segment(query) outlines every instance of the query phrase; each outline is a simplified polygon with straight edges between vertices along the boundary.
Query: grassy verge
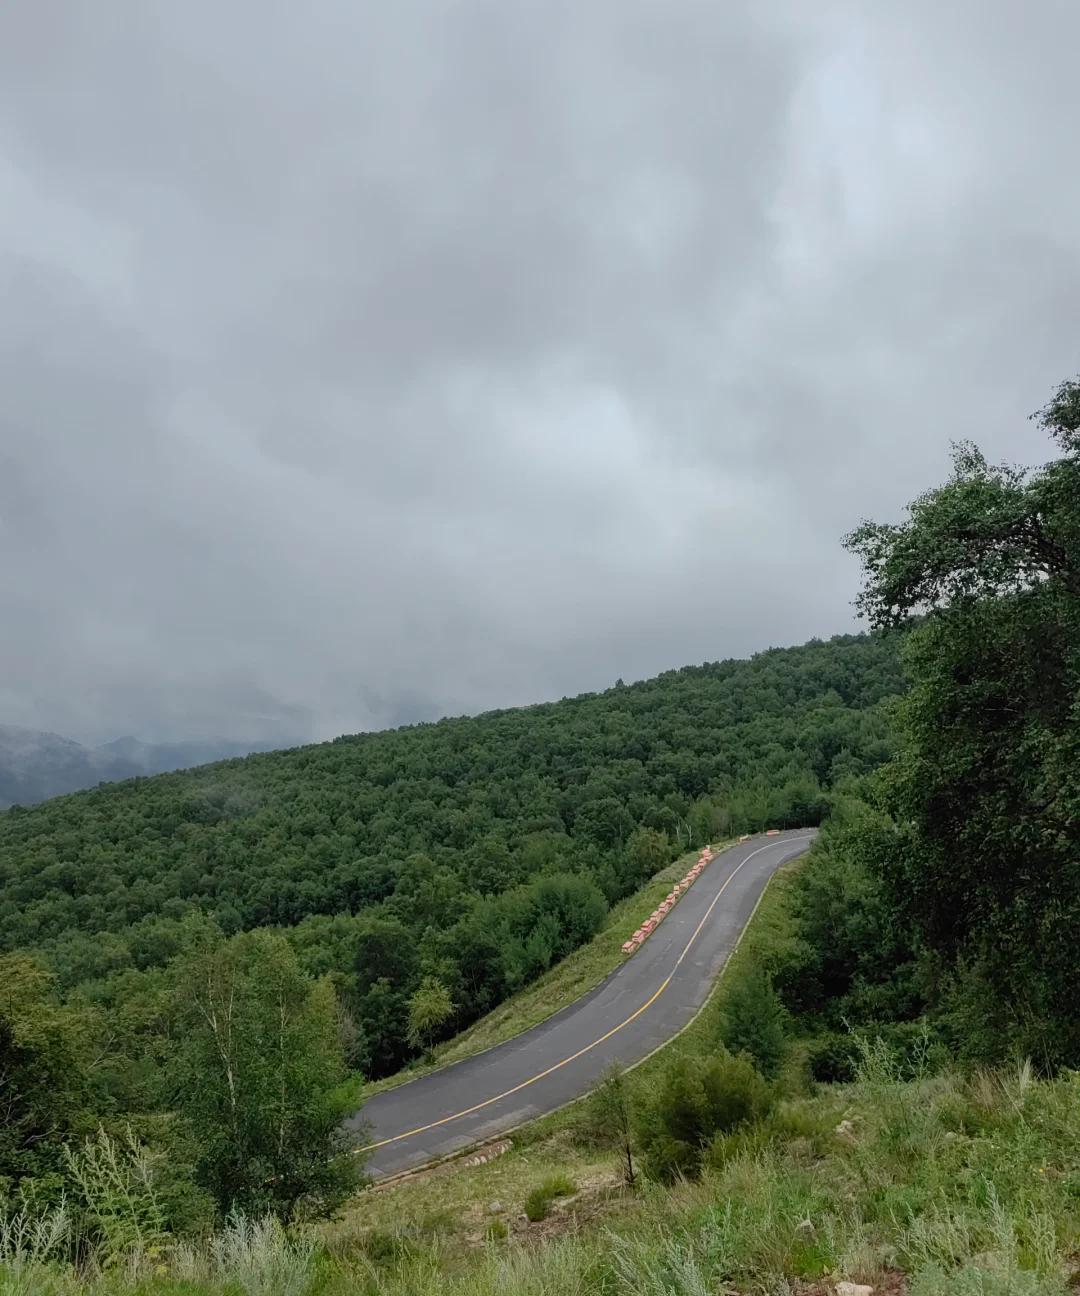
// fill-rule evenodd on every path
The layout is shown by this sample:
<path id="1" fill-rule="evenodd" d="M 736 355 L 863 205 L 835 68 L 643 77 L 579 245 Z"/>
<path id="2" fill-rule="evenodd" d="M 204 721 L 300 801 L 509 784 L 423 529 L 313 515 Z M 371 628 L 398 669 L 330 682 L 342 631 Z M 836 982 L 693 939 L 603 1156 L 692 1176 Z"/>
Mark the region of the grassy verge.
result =
<path id="1" fill-rule="evenodd" d="M 395 1087 L 430 1071 L 478 1053 L 531 1028 L 594 988 L 625 959 L 620 946 L 668 894 L 672 884 L 684 875 L 698 854 L 692 851 L 656 874 L 642 888 L 611 908 L 598 935 L 550 969 L 544 975 L 458 1035 L 437 1048 L 430 1059 L 368 1086 L 367 1095 Z M 721 843 L 716 849 L 721 850 L 732 843 Z"/>

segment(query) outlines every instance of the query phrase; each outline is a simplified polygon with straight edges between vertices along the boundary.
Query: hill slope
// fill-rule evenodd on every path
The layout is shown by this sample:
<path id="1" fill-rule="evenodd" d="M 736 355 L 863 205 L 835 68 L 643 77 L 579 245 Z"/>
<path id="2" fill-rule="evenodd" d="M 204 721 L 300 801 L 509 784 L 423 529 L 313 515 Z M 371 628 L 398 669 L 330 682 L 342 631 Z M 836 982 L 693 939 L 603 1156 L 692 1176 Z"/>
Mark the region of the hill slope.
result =
<path id="1" fill-rule="evenodd" d="M 339 973 L 360 1031 L 357 1059 L 371 1075 L 393 1069 L 405 1059 L 405 1002 L 426 974 L 446 984 L 457 1012 L 444 1026 L 464 1026 L 594 934 L 608 904 L 628 894 L 692 840 L 765 827 L 817 823 L 824 809 L 823 793 L 837 778 L 873 767 L 890 751 L 885 720 L 876 705 L 902 689 L 895 642 L 881 637 L 850 636 L 672 672 L 646 682 L 549 704 L 361 736 L 109 786 L 0 815 L 0 941 L 3 947 L 42 946 L 67 984 L 90 981 L 127 967 L 154 967 L 175 954 L 185 912 L 206 912 L 228 931 L 285 925 L 310 971 Z"/>
<path id="2" fill-rule="evenodd" d="M 57 734 L 18 726 L 0 725 L 0 811 L 13 805 L 30 806 L 50 798 L 89 788 L 99 783 L 176 770 L 269 748 L 271 743 L 242 743 L 217 740 L 154 744 L 127 737 L 96 747 L 89 747 Z"/>
<path id="3" fill-rule="evenodd" d="M 58 734 L 9 725 L 0 725 L 0 809 L 14 804 L 29 805 L 54 796 L 72 792 L 105 780 L 130 777 L 136 770 L 116 754 L 86 747 Z"/>

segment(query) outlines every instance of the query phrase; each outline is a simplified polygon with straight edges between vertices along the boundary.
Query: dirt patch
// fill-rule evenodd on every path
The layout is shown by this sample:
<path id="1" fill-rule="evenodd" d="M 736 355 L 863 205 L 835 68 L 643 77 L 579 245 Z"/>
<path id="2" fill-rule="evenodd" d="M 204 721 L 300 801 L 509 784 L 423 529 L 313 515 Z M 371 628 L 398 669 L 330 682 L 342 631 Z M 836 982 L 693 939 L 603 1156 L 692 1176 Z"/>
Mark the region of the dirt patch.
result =
<path id="1" fill-rule="evenodd" d="M 908 1276 L 899 1269 L 886 1269 L 871 1285 L 875 1296 L 907 1296 L 908 1288 Z M 791 1285 L 794 1296 L 836 1296 L 836 1283 L 834 1279 L 824 1278 L 816 1281 L 794 1280 Z"/>
<path id="2" fill-rule="evenodd" d="M 522 1212 L 517 1215 L 511 1225 L 511 1232 L 515 1238 L 531 1241 L 544 1241 L 576 1231 L 592 1223 L 623 1201 L 629 1192 L 621 1175 L 615 1172 L 602 1172 L 581 1181 L 577 1192 L 569 1197 L 558 1199 L 551 1206 L 550 1214 L 543 1221 L 529 1222 Z"/>

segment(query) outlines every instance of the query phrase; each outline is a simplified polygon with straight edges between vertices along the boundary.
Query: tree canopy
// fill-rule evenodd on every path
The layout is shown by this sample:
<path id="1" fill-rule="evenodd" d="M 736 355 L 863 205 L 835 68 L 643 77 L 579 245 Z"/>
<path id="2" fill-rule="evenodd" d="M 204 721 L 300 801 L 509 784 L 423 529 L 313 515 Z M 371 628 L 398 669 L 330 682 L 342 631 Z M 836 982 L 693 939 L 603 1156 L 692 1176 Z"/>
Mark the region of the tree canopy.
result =
<path id="1" fill-rule="evenodd" d="M 847 538 L 866 570 L 861 607 L 876 626 L 914 624 L 903 655 L 911 687 L 896 710 L 900 751 L 867 785 L 868 806 L 833 824 L 802 884 L 803 932 L 816 955 L 794 998 L 817 994 L 819 1006 L 840 1003 L 850 1019 L 913 1017 L 928 1008 L 951 1045 L 975 1058 L 996 1059 L 1009 1052 L 1028 1054 L 1045 1067 L 1080 1064 L 1080 1019 L 1074 1009 L 1079 965 L 1075 934 L 1080 924 L 1080 379 L 1063 383 L 1034 419 L 1065 454 L 1035 470 L 991 465 L 971 443 L 956 446 L 952 478 L 915 500 L 901 525 L 864 523 Z"/>

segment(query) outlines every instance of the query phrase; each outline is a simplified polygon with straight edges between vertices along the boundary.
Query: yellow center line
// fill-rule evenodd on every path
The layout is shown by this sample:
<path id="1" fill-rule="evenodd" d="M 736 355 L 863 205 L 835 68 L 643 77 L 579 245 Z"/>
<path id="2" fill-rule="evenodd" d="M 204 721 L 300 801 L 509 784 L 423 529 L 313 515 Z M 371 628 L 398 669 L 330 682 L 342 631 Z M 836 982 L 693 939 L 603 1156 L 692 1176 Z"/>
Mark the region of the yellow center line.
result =
<path id="1" fill-rule="evenodd" d="M 794 841 L 811 840 L 808 836 L 767 843 L 754 851 L 738 864 L 722 885 L 678 957 L 671 971 L 658 988 L 643 1004 L 621 1022 L 593 1041 L 572 1054 L 503 1092 L 460 1111 L 407 1131 L 361 1147 L 358 1152 L 368 1152 L 431 1130 L 465 1117 L 515 1094 L 568 1065 L 605 1042 L 634 1021 L 650 1007 L 668 987 L 674 974 L 695 942 L 727 887 L 745 864 L 762 852 L 778 845 L 790 845 Z"/>

